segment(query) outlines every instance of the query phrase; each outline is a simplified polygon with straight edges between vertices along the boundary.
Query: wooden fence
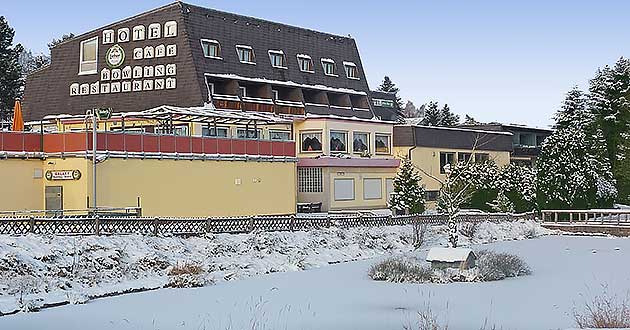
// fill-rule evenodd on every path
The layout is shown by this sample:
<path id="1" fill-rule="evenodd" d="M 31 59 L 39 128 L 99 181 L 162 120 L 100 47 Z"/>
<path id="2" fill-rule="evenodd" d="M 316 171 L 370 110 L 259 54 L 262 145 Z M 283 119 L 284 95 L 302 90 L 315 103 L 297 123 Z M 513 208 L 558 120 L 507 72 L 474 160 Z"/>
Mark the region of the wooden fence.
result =
<path id="1" fill-rule="evenodd" d="M 304 231 L 312 229 L 336 227 L 340 228 L 385 226 L 415 224 L 444 225 L 447 221 L 447 215 L 374 216 L 351 215 L 319 217 L 315 216 L 291 216 L 265 216 L 226 218 L 150 218 L 128 217 L 85 216 L 65 217 L 12 217 L 0 218 L 0 234 L 13 235 L 37 234 L 44 235 L 112 235 L 131 234 L 156 235 L 201 235 L 209 233 L 247 233 L 255 231 Z M 456 218 L 458 222 L 478 222 L 489 221 L 494 222 L 523 220 L 536 218 L 535 213 L 515 214 L 494 214 L 479 214 L 461 215 Z"/>
<path id="2" fill-rule="evenodd" d="M 626 226 L 630 227 L 630 209 L 593 209 L 589 210 L 541 210 L 542 218 L 543 223 L 549 223 L 571 225 L 601 225 Z"/>

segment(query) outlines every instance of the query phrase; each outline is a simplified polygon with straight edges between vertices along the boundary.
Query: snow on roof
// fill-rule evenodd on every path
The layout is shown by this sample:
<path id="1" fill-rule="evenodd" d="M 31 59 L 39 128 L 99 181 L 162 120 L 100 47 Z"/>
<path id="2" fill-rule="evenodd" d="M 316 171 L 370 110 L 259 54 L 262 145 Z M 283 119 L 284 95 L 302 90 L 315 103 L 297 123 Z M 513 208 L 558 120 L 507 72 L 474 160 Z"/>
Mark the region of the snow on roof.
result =
<path id="1" fill-rule="evenodd" d="M 232 79 L 252 82 L 273 84 L 293 87 L 308 88 L 322 90 L 326 91 L 359 95 L 368 95 L 364 92 L 346 88 L 336 88 L 330 87 L 323 85 L 312 85 L 302 84 L 291 81 L 285 81 L 275 80 L 260 78 L 255 78 L 245 77 L 233 74 L 215 74 L 205 73 L 205 76 L 227 79 Z"/>
<path id="2" fill-rule="evenodd" d="M 490 134 L 507 135 L 511 136 L 514 135 L 510 132 L 506 132 L 486 130 L 473 129 L 463 128 L 451 127 L 433 126 L 429 126 L 417 124 L 404 123 L 406 124 L 399 124 L 396 126 L 407 126 L 423 128 L 429 129 L 452 130 L 456 131 L 473 132 L 479 133 Z"/>
<path id="3" fill-rule="evenodd" d="M 306 54 L 297 54 L 297 57 L 304 58 L 312 59 L 310 58 L 312 57 Z"/>
<path id="4" fill-rule="evenodd" d="M 466 261 L 471 252 L 474 256 L 474 252 L 468 248 L 447 248 L 435 247 L 430 249 L 425 261 L 431 262 L 435 261 L 444 262 L 459 262 Z"/>
<path id="5" fill-rule="evenodd" d="M 346 66 L 355 66 L 356 68 L 356 64 L 353 62 L 351 62 L 343 61 L 343 65 Z"/>

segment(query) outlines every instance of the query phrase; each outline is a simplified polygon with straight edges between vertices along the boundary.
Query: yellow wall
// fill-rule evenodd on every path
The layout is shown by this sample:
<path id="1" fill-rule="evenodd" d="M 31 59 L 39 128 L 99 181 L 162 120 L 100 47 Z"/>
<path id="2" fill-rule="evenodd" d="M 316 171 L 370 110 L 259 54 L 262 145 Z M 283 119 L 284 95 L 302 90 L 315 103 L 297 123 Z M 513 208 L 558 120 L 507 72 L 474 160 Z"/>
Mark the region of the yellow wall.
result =
<path id="1" fill-rule="evenodd" d="M 64 159 L 58 158 L 49 158 L 43 161 L 44 167 L 44 173 L 49 170 L 79 170 L 81 173 L 81 178 L 78 180 L 50 180 L 43 179 L 42 194 L 46 186 L 62 186 L 63 206 L 64 210 L 82 210 L 87 208 L 87 196 L 91 194 L 92 170 L 92 165 L 91 160 L 87 160 L 83 158 L 68 158 Z M 42 209 L 45 209 L 45 203 L 42 201 Z"/>
<path id="2" fill-rule="evenodd" d="M 393 168 L 328 168 L 324 175 L 327 179 L 330 189 L 324 190 L 327 194 L 331 210 L 352 209 L 365 209 L 386 208 L 388 200 L 387 195 L 387 186 L 386 179 L 394 179 L 397 169 Z M 350 179 L 354 179 L 354 200 L 335 201 L 334 182 L 335 179 Z M 364 199 L 364 186 L 363 179 L 381 179 L 381 199 Z"/>
<path id="3" fill-rule="evenodd" d="M 135 206 L 137 197 L 141 198 L 142 211 L 144 216 L 225 216 L 283 214 L 295 213 L 296 203 L 296 164 L 291 162 L 284 163 L 279 162 L 214 161 L 115 159 L 109 159 L 99 165 L 98 180 L 98 201 L 100 206 L 123 207 Z"/>
<path id="4" fill-rule="evenodd" d="M 465 152 L 470 153 L 470 150 L 460 149 L 438 148 L 416 147 L 412 152 L 411 159 L 415 165 L 431 175 L 430 177 L 421 171 L 422 182 L 425 186 L 425 190 L 440 190 L 440 183 L 433 178 L 431 176 L 437 177 L 441 180 L 445 180 L 445 175 L 440 174 L 440 152 Z M 493 151 L 479 150 L 475 153 L 482 153 L 489 154 L 490 160 L 494 161 L 499 167 L 502 167 L 508 165 L 510 161 L 510 152 L 506 151 Z M 400 158 L 407 157 L 410 147 L 395 147 L 395 155 Z M 457 160 L 457 155 L 455 155 L 455 160 Z"/>
<path id="5" fill-rule="evenodd" d="M 391 152 L 388 154 L 375 153 L 375 133 L 390 135 L 390 149 L 392 149 L 393 124 L 385 123 L 372 123 L 368 121 L 356 121 L 346 120 L 309 118 L 303 121 L 296 121 L 294 125 L 295 129 L 295 138 L 298 157 L 314 157 L 321 154 L 330 155 L 330 142 L 329 134 L 331 130 L 336 131 L 343 131 L 347 133 L 347 153 L 355 157 L 361 157 L 356 153 L 352 153 L 353 132 L 369 133 L 369 138 L 370 152 L 372 157 L 381 158 L 391 158 Z M 301 145 L 300 132 L 322 132 L 322 152 L 301 152 Z"/>
<path id="6" fill-rule="evenodd" d="M 42 169 L 42 161 L 38 159 L 31 159 L 27 160 L 17 159 L 0 159 L 0 211 L 11 211 L 24 210 L 43 209 L 43 198 L 42 178 L 43 174 Z"/>

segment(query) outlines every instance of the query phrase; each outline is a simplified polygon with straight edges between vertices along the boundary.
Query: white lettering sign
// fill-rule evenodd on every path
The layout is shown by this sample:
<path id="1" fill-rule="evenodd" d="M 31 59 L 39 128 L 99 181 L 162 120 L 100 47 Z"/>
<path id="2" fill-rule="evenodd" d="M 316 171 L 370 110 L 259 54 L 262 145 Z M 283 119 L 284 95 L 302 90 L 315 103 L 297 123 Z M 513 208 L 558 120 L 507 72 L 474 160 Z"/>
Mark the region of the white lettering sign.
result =
<path id="1" fill-rule="evenodd" d="M 111 93 L 119 93 L 121 90 L 121 83 L 119 82 L 114 82 L 112 83 L 111 84 Z"/>
<path id="2" fill-rule="evenodd" d="M 112 69 L 111 72 L 111 80 L 120 80 L 122 75 L 121 73 L 121 69 Z"/>
<path id="3" fill-rule="evenodd" d="M 143 83 L 143 90 L 146 91 L 153 90 L 153 80 L 144 80 Z"/>
<path id="4" fill-rule="evenodd" d="M 134 80 L 132 84 L 132 88 L 134 92 L 141 91 L 142 91 L 142 81 L 140 80 Z"/>
<path id="5" fill-rule="evenodd" d="M 131 90 L 131 82 L 129 81 L 123 81 L 122 84 L 122 92 L 130 92 Z"/>
<path id="6" fill-rule="evenodd" d="M 104 30 L 103 33 L 102 44 L 110 44 L 114 43 L 114 30 Z"/>
<path id="7" fill-rule="evenodd" d="M 80 87 L 78 83 L 72 83 L 70 87 L 70 96 L 76 96 L 80 94 Z"/>
<path id="8" fill-rule="evenodd" d="M 140 66 L 135 66 L 133 69 L 133 77 L 134 79 L 138 78 L 142 78 L 143 70 L 144 69 Z"/>
<path id="9" fill-rule="evenodd" d="M 117 30 L 117 34 L 118 42 L 121 43 L 128 42 L 130 38 L 129 28 L 122 28 Z"/>
<path id="10" fill-rule="evenodd" d="M 95 95 L 95 94 L 99 94 L 99 82 L 95 82 L 95 83 L 90 84 L 90 94 Z"/>
<path id="11" fill-rule="evenodd" d="M 176 75 L 176 64 L 169 64 L 167 65 L 166 66 L 166 75 L 168 76 L 172 76 Z"/>
<path id="12" fill-rule="evenodd" d="M 177 46 L 174 44 L 170 45 L 168 45 L 166 49 L 166 55 L 170 57 L 176 56 L 177 54 Z"/>
<path id="13" fill-rule="evenodd" d="M 148 39 L 157 39 L 161 37 L 161 24 L 157 23 L 152 23 L 154 24 L 150 24 L 148 28 Z"/>
<path id="14" fill-rule="evenodd" d="M 164 76 L 165 74 L 165 66 L 163 65 L 158 65 L 156 66 L 155 67 L 155 76 Z"/>
<path id="15" fill-rule="evenodd" d="M 147 78 L 148 77 L 153 77 L 154 69 L 154 67 L 150 66 L 145 66 L 143 71 L 144 71 L 143 77 Z"/>
<path id="16" fill-rule="evenodd" d="M 155 47 L 155 57 L 157 58 L 164 57 L 166 54 L 166 49 L 165 45 L 162 44 Z"/>
<path id="17" fill-rule="evenodd" d="M 104 68 L 101 72 L 101 79 L 102 81 L 106 81 L 110 80 L 111 75 L 110 74 L 110 70 L 106 68 Z"/>
<path id="18" fill-rule="evenodd" d="M 133 59 L 135 60 L 139 60 L 143 59 L 143 49 L 141 48 L 134 48 L 133 53 Z"/>
<path id="19" fill-rule="evenodd" d="M 160 90 L 164 89 L 165 83 L 164 79 L 155 79 L 154 84 L 154 89 L 156 90 Z"/>
<path id="20" fill-rule="evenodd" d="M 133 41 L 140 41 L 145 39 L 145 27 L 142 25 L 138 25 L 140 26 L 135 26 L 133 29 Z"/>
<path id="21" fill-rule="evenodd" d="M 175 21 L 169 21 L 164 24 L 164 37 L 168 38 L 169 37 L 173 37 L 177 36 L 177 22 Z"/>
<path id="22" fill-rule="evenodd" d="M 154 48 L 151 46 L 146 46 L 144 49 L 144 57 L 145 59 L 149 59 L 154 57 Z"/>
<path id="23" fill-rule="evenodd" d="M 101 94 L 106 94 L 110 92 L 110 84 L 108 83 L 102 83 L 100 87 L 101 90 L 100 91 Z"/>
<path id="24" fill-rule="evenodd" d="M 174 78 L 167 78 L 166 81 L 165 86 L 166 84 L 166 89 L 175 89 L 176 87 L 176 79 Z"/>
<path id="25" fill-rule="evenodd" d="M 90 85 L 86 83 L 80 85 L 80 95 L 88 95 L 90 90 Z"/>
<path id="26" fill-rule="evenodd" d="M 123 80 L 127 79 L 131 79 L 132 77 L 132 70 L 131 66 L 125 66 L 122 70 L 122 78 Z"/>

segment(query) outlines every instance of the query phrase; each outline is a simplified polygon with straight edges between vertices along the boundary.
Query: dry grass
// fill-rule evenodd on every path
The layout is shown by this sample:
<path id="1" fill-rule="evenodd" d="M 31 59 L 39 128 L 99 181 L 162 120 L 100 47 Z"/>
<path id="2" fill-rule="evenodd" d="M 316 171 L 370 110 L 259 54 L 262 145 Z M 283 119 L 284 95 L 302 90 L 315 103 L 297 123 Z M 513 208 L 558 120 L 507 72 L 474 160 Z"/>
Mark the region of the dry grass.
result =
<path id="1" fill-rule="evenodd" d="M 413 262 L 399 258 L 393 257 L 395 258 L 389 258 L 371 267 L 368 273 L 368 275 L 371 279 L 379 281 L 387 281 L 397 283 L 420 283 L 429 282 L 433 274 L 432 269 L 428 266 L 421 266 Z"/>
<path id="2" fill-rule="evenodd" d="M 608 293 L 605 286 L 603 293 L 586 300 L 580 309 L 574 308 L 573 315 L 577 326 L 582 329 L 589 328 L 630 328 L 630 291 L 625 296 L 612 295 Z"/>
<path id="3" fill-rule="evenodd" d="M 476 235 L 479 229 L 480 223 L 481 222 L 475 221 L 470 221 L 468 222 L 464 222 L 460 223 L 459 228 L 459 232 L 463 235 L 467 237 L 472 240 Z"/>
<path id="4" fill-rule="evenodd" d="M 169 270 L 168 273 L 169 276 L 192 275 L 198 275 L 202 273 L 203 273 L 203 268 L 199 265 L 193 263 L 185 262 L 187 263 L 179 264 L 179 263 Z"/>
<path id="5" fill-rule="evenodd" d="M 419 249 L 424 245 L 426 234 L 428 230 L 428 225 L 417 222 L 415 224 L 414 222 L 412 229 L 413 229 L 413 233 L 412 242 L 415 249 Z"/>

